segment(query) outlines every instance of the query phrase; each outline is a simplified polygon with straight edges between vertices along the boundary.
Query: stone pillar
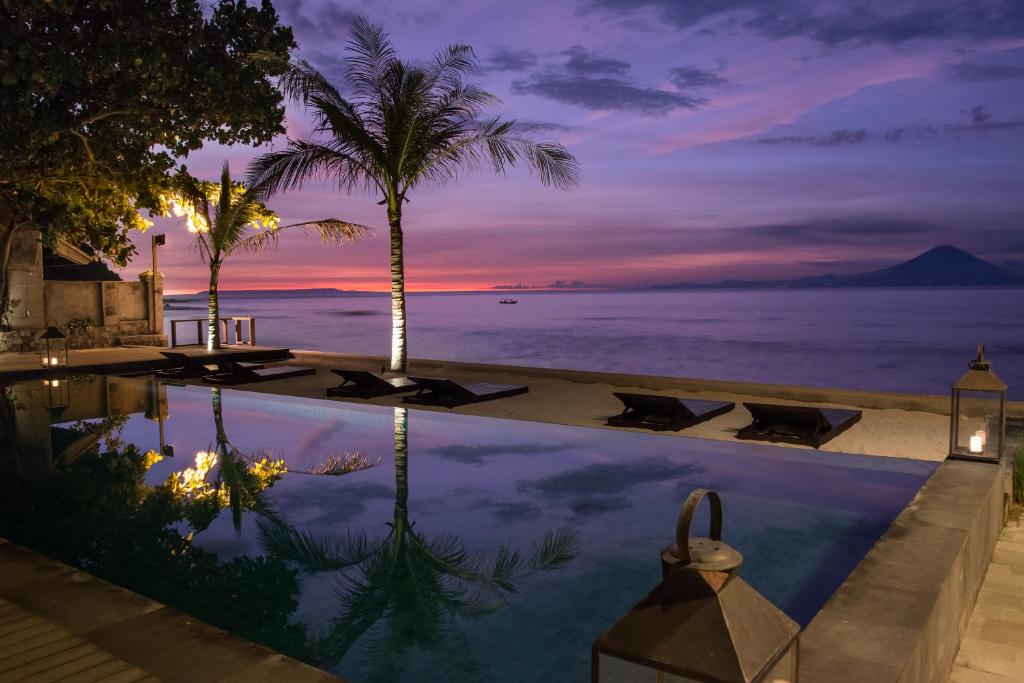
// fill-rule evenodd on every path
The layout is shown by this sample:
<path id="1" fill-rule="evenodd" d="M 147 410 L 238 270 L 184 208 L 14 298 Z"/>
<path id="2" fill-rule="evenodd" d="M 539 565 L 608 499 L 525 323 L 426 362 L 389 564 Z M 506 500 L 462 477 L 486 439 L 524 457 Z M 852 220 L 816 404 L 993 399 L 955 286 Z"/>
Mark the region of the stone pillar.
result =
<path id="1" fill-rule="evenodd" d="M 22 230 L 15 234 L 8 268 L 9 288 L 9 296 L 12 306 L 9 322 L 12 331 L 20 331 L 32 334 L 42 331 L 45 327 L 44 293 L 41 233 L 37 230 Z"/>

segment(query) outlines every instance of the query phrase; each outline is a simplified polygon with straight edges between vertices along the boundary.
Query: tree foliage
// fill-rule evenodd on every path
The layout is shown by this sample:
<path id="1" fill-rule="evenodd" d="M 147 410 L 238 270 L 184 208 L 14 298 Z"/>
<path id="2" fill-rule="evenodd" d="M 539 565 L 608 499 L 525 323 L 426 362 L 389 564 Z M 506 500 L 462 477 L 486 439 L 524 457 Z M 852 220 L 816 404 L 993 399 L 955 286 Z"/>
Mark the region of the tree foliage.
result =
<path id="1" fill-rule="evenodd" d="M 198 0 L 0 0 L 0 191 L 0 231 L 10 231 L 31 223 L 44 229 L 49 237 L 59 233 L 88 244 L 121 265 L 133 254 L 127 231 L 149 225 L 138 210 L 157 206 L 177 159 L 199 148 L 208 140 L 224 144 L 265 142 L 282 131 L 283 103 L 272 80 L 277 74 L 274 60 L 252 60 L 252 53 L 269 53 L 285 59 L 294 45 L 291 29 L 281 26 L 269 0 L 253 6 L 242 0 L 218 0 L 206 13 Z"/>

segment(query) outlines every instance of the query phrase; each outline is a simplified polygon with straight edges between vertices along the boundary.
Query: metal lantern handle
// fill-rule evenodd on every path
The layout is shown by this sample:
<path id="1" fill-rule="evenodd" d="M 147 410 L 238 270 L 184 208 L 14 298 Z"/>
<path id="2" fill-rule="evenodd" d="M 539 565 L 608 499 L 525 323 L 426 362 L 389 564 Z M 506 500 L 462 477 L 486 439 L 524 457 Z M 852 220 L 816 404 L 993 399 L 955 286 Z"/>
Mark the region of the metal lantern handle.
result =
<path id="1" fill-rule="evenodd" d="M 716 541 L 721 540 L 723 509 L 721 499 L 718 493 L 714 491 L 699 488 L 691 492 L 681 509 L 677 522 L 676 537 L 676 546 L 679 559 L 681 565 L 689 565 L 692 561 L 689 549 L 690 528 L 694 514 L 701 501 L 706 498 L 710 506 L 709 538 Z"/>

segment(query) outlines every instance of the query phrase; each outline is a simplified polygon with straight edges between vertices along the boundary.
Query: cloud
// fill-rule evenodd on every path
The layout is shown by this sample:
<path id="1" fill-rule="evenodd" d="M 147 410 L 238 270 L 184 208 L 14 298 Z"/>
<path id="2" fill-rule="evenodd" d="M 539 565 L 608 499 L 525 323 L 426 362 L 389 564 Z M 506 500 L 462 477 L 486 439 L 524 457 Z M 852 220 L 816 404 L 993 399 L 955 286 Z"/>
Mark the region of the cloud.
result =
<path id="1" fill-rule="evenodd" d="M 932 222 L 882 214 L 867 214 L 828 218 L 823 218 L 791 223 L 751 225 L 723 230 L 723 237 L 733 243 L 741 243 L 750 246 L 791 246 L 876 244 L 881 240 L 889 241 L 907 237 L 917 237 L 941 232 L 944 228 Z"/>
<path id="2" fill-rule="evenodd" d="M 620 14 L 652 10 L 661 21 L 682 28 L 692 28 L 711 19 L 731 19 L 734 24 L 754 33 L 775 39 L 805 37 L 827 46 L 850 44 L 879 44 L 898 45 L 917 39 L 956 39 L 989 40 L 1024 36 L 1024 4 L 1017 0 L 984 0 L 968 3 L 957 0 L 920 0 L 908 3 L 892 3 L 887 0 L 870 0 L 854 3 L 835 3 L 824 8 L 807 0 L 721 0 L 714 2 L 686 2 L 678 0 L 584 0 L 583 10 Z"/>
<path id="3" fill-rule="evenodd" d="M 516 94 L 530 94 L 567 104 L 594 110 L 611 110 L 628 111 L 644 115 L 662 115 L 678 109 L 693 109 L 707 103 L 706 99 L 635 85 L 625 80 L 613 78 L 595 78 L 569 75 L 552 71 L 547 71 L 524 80 L 513 81 L 512 92 Z"/>
<path id="4" fill-rule="evenodd" d="M 631 64 L 625 61 L 600 56 L 579 45 L 575 45 L 561 52 L 562 56 L 569 57 L 565 63 L 565 72 L 577 76 L 619 76 L 624 75 L 629 71 Z"/>
<path id="5" fill-rule="evenodd" d="M 946 73 L 954 79 L 966 81 L 988 81 L 1011 80 L 1024 80 L 1024 66 L 1004 65 L 985 65 L 963 62 L 948 67 Z"/>
<path id="6" fill-rule="evenodd" d="M 706 99 L 644 86 L 626 77 L 632 65 L 625 61 L 601 55 L 591 51 L 579 44 L 557 53 L 566 59 L 560 64 L 550 64 L 524 78 L 513 81 L 511 89 L 514 94 L 534 95 L 566 104 L 597 111 L 613 110 L 634 112 L 643 115 L 663 115 L 678 109 L 692 109 L 707 103 Z"/>
<path id="7" fill-rule="evenodd" d="M 785 136 L 761 138 L 754 140 L 755 144 L 770 145 L 799 145 L 832 146 L 864 143 L 868 138 L 868 132 L 864 129 L 855 130 L 839 129 L 826 136 L 822 137 L 808 136 Z"/>
<path id="8" fill-rule="evenodd" d="M 728 83 L 728 81 L 713 72 L 703 70 L 690 66 L 672 68 L 669 77 L 670 81 L 681 90 L 703 88 L 718 88 Z"/>
<path id="9" fill-rule="evenodd" d="M 486 72 L 522 72 L 534 67 L 538 61 L 537 55 L 529 50 L 514 50 L 506 48 L 500 48 L 491 54 L 484 62 L 481 69 Z"/>

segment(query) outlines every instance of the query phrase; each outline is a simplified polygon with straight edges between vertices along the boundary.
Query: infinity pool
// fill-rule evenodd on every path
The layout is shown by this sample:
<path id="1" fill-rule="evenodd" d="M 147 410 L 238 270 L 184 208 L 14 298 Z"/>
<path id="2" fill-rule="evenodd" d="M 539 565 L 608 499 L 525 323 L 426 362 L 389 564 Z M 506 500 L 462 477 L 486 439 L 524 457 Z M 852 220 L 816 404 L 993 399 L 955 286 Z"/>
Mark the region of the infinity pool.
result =
<path id="1" fill-rule="evenodd" d="M 934 463 L 504 420 L 89 376 L 74 378 L 68 395 L 54 399 L 39 380 L 5 387 L 0 456 L 7 488 L 0 503 L 0 533 L 243 635 L 357 681 L 382 680 L 588 680 L 591 640 L 659 581 L 659 551 L 672 540 L 678 507 L 694 487 L 719 490 L 725 505 L 724 539 L 743 553 L 745 579 L 805 626 L 934 471 Z M 235 453 L 243 483 L 228 487 L 229 473 L 197 466 L 197 453 Z M 308 474 L 331 456 L 358 468 L 342 476 Z M 284 460 L 288 473 L 274 477 L 276 460 Z"/>

